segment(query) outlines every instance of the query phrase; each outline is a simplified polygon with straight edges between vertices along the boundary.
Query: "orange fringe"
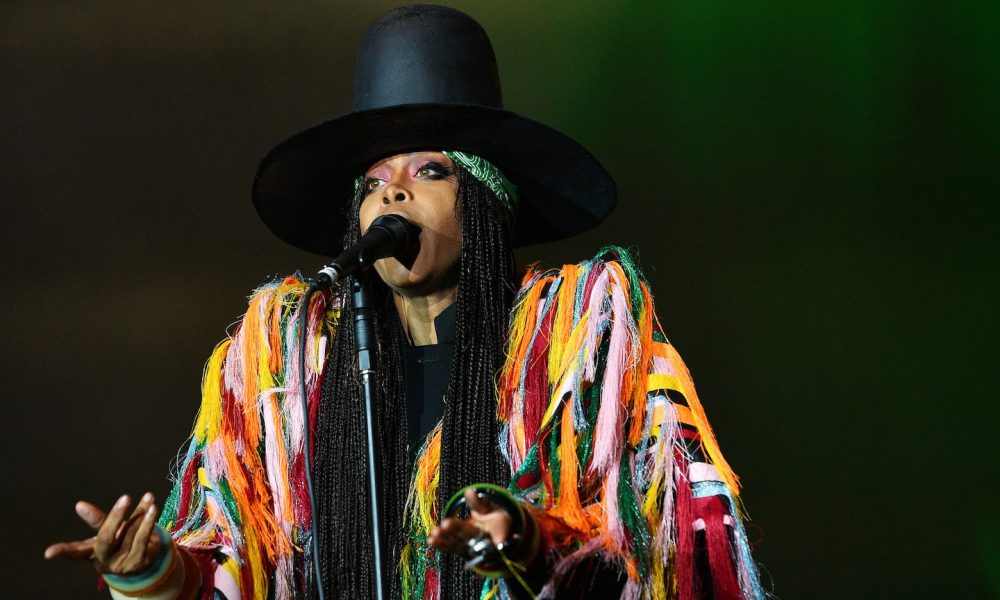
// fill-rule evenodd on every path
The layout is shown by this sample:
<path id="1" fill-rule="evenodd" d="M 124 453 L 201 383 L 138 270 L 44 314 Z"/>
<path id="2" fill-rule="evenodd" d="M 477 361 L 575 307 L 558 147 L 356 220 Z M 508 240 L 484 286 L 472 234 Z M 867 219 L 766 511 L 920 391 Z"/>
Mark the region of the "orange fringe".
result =
<path id="1" fill-rule="evenodd" d="M 641 344 L 639 363 L 636 369 L 632 370 L 635 375 L 631 396 L 632 402 L 631 421 L 628 436 L 628 443 L 634 447 L 638 445 L 642 438 L 647 400 L 647 385 L 649 372 L 651 368 L 654 350 L 653 329 L 653 318 L 654 310 L 651 294 L 645 282 L 640 282 L 643 299 L 643 304 L 640 315 L 637 317 Z"/>
<path id="2" fill-rule="evenodd" d="M 564 404 L 560 426 L 560 444 L 558 452 L 560 467 L 559 492 L 557 502 L 551 509 L 553 515 L 561 518 L 568 527 L 576 531 L 582 536 L 588 536 L 593 526 L 588 519 L 580 501 L 578 485 L 579 467 L 577 452 L 576 448 L 577 442 L 573 426 L 572 406 L 574 399 L 570 396 Z"/>
<path id="3" fill-rule="evenodd" d="M 693 380 L 687 367 L 673 345 L 667 343 L 664 347 L 667 354 L 667 359 L 675 368 L 678 378 L 684 387 L 681 391 L 685 396 L 701 438 L 701 442 L 709 457 L 711 462 L 719 472 L 721 478 L 736 496 L 739 492 L 739 479 L 724 457 L 719 446 L 696 391 Z"/>

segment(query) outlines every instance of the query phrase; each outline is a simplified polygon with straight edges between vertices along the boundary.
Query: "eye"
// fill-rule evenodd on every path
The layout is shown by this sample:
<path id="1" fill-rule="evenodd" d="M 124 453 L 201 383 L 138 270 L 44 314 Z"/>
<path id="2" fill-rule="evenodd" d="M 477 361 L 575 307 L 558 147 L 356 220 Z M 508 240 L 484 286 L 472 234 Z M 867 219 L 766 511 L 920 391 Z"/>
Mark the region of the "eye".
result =
<path id="1" fill-rule="evenodd" d="M 382 180 L 372 177 L 370 177 L 365 180 L 364 185 L 364 189 L 366 193 L 370 193 L 382 185 Z"/>
<path id="2" fill-rule="evenodd" d="M 422 166 L 416 171 L 415 175 L 420 178 L 439 179 L 445 179 L 453 173 L 447 166 L 435 161 L 430 161 Z"/>

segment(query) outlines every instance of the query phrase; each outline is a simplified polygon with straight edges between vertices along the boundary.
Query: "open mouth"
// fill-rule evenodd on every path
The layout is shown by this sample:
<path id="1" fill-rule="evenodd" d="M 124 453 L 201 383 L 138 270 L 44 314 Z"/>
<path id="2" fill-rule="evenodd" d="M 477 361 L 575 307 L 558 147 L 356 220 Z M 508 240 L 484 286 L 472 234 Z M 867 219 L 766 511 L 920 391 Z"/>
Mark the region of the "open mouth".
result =
<path id="1" fill-rule="evenodd" d="M 417 234 L 411 243 L 405 247 L 396 251 L 392 256 L 408 270 L 411 270 L 419 254 L 421 248 L 420 239 L 422 236 L 421 227 L 412 221 L 410 216 L 402 212 L 392 211 L 382 216 L 394 215 L 405 220 L 413 226 L 416 230 Z M 410 238 L 412 234 L 406 236 Z"/>
<path id="2" fill-rule="evenodd" d="M 396 253 L 394 256 L 401 264 L 408 269 L 411 269 L 421 249 L 420 236 L 417 236 L 417 240 Z"/>

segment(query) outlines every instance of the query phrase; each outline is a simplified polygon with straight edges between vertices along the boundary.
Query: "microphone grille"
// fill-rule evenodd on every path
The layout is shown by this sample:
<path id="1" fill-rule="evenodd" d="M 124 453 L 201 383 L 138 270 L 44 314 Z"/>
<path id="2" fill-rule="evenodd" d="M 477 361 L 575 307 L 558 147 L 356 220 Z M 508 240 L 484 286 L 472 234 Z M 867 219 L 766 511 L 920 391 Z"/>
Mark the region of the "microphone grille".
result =
<path id="1" fill-rule="evenodd" d="M 415 243 L 421 231 L 419 227 L 411 223 L 405 218 L 397 214 L 387 214 L 377 217 L 371 224 L 369 231 L 376 228 L 384 230 L 394 238 L 405 244 Z"/>

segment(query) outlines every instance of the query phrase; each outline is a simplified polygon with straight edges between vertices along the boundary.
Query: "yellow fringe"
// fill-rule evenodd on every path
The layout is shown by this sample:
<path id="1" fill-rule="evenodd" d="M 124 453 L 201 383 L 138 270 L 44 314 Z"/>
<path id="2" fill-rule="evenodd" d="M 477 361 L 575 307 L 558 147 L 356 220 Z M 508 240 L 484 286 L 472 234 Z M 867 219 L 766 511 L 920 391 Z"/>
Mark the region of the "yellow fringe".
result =
<path id="1" fill-rule="evenodd" d="M 560 286 L 557 293 L 556 306 L 556 311 L 551 325 L 550 342 L 548 353 L 548 375 L 549 381 L 556 381 L 563 372 L 562 367 L 564 351 L 567 347 L 571 350 L 576 350 L 569 339 L 573 323 L 577 277 L 579 269 L 578 265 L 565 265 L 560 273 Z"/>
<path id="2" fill-rule="evenodd" d="M 555 415 L 562 399 L 559 394 L 566 382 L 567 378 L 574 376 L 582 367 L 580 360 L 581 354 L 580 350 L 585 340 L 587 332 L 587 322 L 591 316 L 589 307 L 568 337 L 568 341 L 564 345 L 561 363 L 556 370 L 549 371 L 555 375 L 550 375 L 550 381 L 554 384 L 552 388 L 552 396 L 541 423 L 543 429 Z"/>
<path id="3" fill-rule="evenodd" d="M 227 352 L 233 340 L 227 338 L 218 344 L 213 351 L 205 367 L 202 380 L 202 401 L 194 429 L 194 435 L 196 443 L 200 444 L 213 441 L 218 437 L 222 415 L 221 381 L 222 377 L 222 366 Z"/>
<path id="4" fill-rule="evenodd" d="M 261 553 L 259 549 L 260 546 L 253 526 L 245 524 L 243 528 L 244 535 L 246 539 L 246 546 L 247 560 L 249 564 L 252 575 L 253 587 L 253 596 L 254 600 L 266 600 L 268 589 L 268 580 L 265 574 Z"/>

